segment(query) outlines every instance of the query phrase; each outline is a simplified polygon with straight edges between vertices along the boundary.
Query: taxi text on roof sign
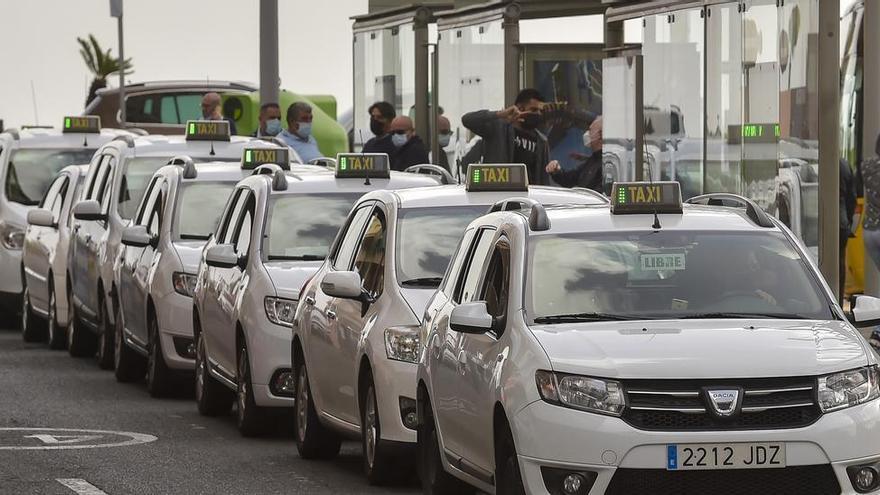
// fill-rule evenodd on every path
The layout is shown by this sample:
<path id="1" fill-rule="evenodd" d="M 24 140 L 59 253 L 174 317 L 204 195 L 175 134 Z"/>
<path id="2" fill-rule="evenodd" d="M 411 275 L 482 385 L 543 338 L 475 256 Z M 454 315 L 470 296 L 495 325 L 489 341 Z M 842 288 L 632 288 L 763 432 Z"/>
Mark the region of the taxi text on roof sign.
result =
<path id="1" fill-rule="evenodd" d="M 383 153 L 345 153 L 337 155 L 337 163 L 335 174 L 336 178 L 386 178 L 390 177 L 390 161 L 388 155 Z"/>
<path id="2" fill-rule="evenodd" d="M 525 164 L 470 164 L 468 168 L 466 190 L 470 192 L 481 191 L 528 191 L 528 180 L 526 168 Z"/>
<path id="3" fill-rule="evenodd" d="M 186 130 L 186 141 L 230 141 L 230 128 L 228 122 L 220 120 L 216 121 L 196 120 L 187 121 Z"/>
<path id="4" fill-rule="evenodd" d="M 64 133 L 100 133 L 101 121 L 99 116 L 65 116 L 62 131 Z"/>
<path id="5" fill-rule="evenodd" d="M 290 170 L 289 157 L 289 148 L 245 148 L 243 152 L 242 165 L 242 169 L 249 170 L 255 169 L 257 166 L 269 163 L 277 164 L 286 170 Z"/>
<path id="6" fill-rule="evenodd" d="M 617 214 L 682 213 L 682 203 L 679 182 L 624 182 L 622 183 L 614 183 L 612 190 L 612 213 Z"/>

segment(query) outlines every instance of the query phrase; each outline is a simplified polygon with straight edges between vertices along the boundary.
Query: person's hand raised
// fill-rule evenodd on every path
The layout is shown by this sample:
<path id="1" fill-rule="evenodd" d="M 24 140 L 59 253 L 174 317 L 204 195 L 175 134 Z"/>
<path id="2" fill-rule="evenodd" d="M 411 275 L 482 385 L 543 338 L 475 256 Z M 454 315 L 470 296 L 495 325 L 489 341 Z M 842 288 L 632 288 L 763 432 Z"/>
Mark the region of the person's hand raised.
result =
<path id="1" fill-rule="evenodd" d="M 545 170 L 548 174 L 553 174 L 561 170 L 561 166 L 557 160 L 552 160 L 546 165 Z"/>
<path id="2" fill-rule="evenodd" d="M 499 118 L 503 119 L 512 124 L 515 123 L 522 123 L 527 115 L 539 112 L 527 111 L 521 111 L 517 106 L 513 105 L 502 110 L 495 113 Z"/>

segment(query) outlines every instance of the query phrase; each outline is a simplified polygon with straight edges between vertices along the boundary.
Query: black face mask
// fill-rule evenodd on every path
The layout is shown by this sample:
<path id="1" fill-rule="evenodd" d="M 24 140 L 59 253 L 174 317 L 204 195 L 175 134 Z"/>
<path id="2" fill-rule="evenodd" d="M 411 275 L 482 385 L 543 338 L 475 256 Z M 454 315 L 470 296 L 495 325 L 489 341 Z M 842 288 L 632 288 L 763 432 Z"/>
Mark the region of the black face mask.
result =
<path id="1" fill-rule="evenodd" d="M 539 127 L 543 122 L 543 116 L 539 114 L 535 113 L 530 113 L 525 116 L 521 124 L 523 128 L 529 130 L 533 130 Z"/>
<path id="2" fill-rule="evenodd" d="M 380 136 L 384 134 L 384 124 L 374 119 L 370 119 L 370 129 L 373 134 L 377 136 Z"/>

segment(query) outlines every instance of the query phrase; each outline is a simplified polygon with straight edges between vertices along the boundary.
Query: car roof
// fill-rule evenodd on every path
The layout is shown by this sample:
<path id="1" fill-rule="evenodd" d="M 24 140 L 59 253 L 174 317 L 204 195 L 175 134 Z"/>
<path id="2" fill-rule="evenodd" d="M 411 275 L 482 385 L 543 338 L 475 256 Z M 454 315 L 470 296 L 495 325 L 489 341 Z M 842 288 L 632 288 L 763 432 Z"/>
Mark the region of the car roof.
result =
<path id="1" fill-rule="evenodd" d="M 134 138 L 134 148 L 129 148 L 125 142 L 112 143 L 121 150 L 132 149 L 132 154 L 138 157 L 184 155 L 202 158 L 214 156 L 220 158 L 241 158 L 244 148 L 249 147 L 274 148 L 278 146 L 256 138 L 241 136 L 231 136 L 229 141 L 187 141 L 185 135 L 147 135 Z M 214 155 L 210 154 L 213 149 Z"/>
<path id="2" fill-rule="evenodd" d="M 365 184 L 365 178 L 336 178 L 334 172 L 327 170 L 323 170 L 319 167 L 303 167 L 295 166 L 294 170 L 284 173 L 287 180 L 287 189 L 282 191 L 273 190 L 272 195 L 296 194 L 324 192 L 363 194 L 367 192 L 383 189 L 411 188 L 415 187 L 434 186 L 438 185 L 438 177 L 431 175 L 392 171 L 389 178 L 370 178 L 370 184 Z M 257 176 L 245 179 L 251 185 L 265 184 Z M 273 175 L 262 175 L 271 179 Z"/>
<path id="3" fill-rule="evenodd" d="M 87 174 L 90 164 L 78 164 L 76 165 L 70 165 L 66 166 L 59 171 L 59 174 L 66 172 L 76 174 L 83 176 Z"/>
<path id="4" fill-rule="evenodd" d="M 207 91 L 214 90 L 239 90 L 251 92 L 258 90 L 257 86 L 252 83 L 243 81 L 213 80 L 158 80 L 156 81 L 148 81 L 133 83 L 125 83 L 126 91 L 173 89 L 185 89 L 190 88 Z M 108 94 L 113 94 L 118 92 L 118 88 L 108 88 L 99 89 L 97 94 L 101 95 Z"/>
<path id="5" fill-rule="evenodd" d="M 491 205 L 497 202 L 516 197 L 528 197 L 547 205 L 564 204 L 595 205 L 607 203 L 607 199 L 600 194 L 589 190 L 541 186 L 530 186 L 527 191 L 489 191 L 467 192 L 464 185 L 447 185 L 428 188 L 418 188 L 394 191 L 392 193 L 400 208 L 415 208 L 441 206 L 470 205 Z M 365 198 L 379 196 L 384 193 L 378 192 L 365 196 Z"/>
<path id="6" fill-rule="evenodd" d="M 250 175 L 252 171 L 241 169 L 240 164 L 235 162 L 210 161 L 212 162 L 193 163 L 198 175 L 194 178 L 183 178 L 182 173 L 184 169 L 181 165 L 166 165 L 160 168 L 156 173 L 170 175 L 180 175 L 184 182 L 197 182 L 206 181 L 229 182 L 237 182 Z"/>
<path id="7" fill-rule="evenodd" d="M 131 132 L 120 129 L 102 128 L 99 133 L 63 133 L 59 128 L 26 128 L 21 130 L 11 129 L 1 134 L 14 142 L 13 146 L 20 149 L 37 148 L 46 148 L 69 149 L 84 148 L 93 149 L 101 146 L 119 136 L 135 136 Z M 18 136 L 16 140 L 15 133 Z"/>

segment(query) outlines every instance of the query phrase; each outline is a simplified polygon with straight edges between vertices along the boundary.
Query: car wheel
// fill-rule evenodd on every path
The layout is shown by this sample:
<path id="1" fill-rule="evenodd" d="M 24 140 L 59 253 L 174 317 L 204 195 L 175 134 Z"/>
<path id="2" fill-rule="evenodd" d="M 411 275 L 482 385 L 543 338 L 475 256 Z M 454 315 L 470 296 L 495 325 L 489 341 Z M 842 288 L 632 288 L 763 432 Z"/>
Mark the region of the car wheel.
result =
<path id="1" fill-rule="evenodd" d="M 75 308 L 72 304 L 70 307 L 71 317 L 67 332 L 67 345 L 69 354 L 74 357 L 85 357 L 94 355 L 96 348 L 96 340 L 94 334 L 84 328 L 83 329 Z"/>
<path id="2" fill-rule="evenodd" d="M 58 324 L 57 317 L 57 309 L 56 296 L 54 287 L 50 285 L 49 290 L 49 312 L 47 320 L 47 328 L 48 340 L 50 349 L 57 350 L 63 350 L 66 345 L 66 329 Z"/>
<path id="3" fill-rule="evenodd" d="M 496 465 L 497 495 L 525 495 L 524 487 L 519 467 L 518 459 L 512 435 L 508 427 L 505 426 L 502 438 L 496 440 Z"/>
<path id="4" fill-rule="evenodd" d="M 149 339 L 147 371 L 147 389 L 152 397 L 160 397 L 170 395 L 173 391 L 176 377 L 174 371 L 167 366 L 162 349 L 158 328 L 158 323 L 155 315 L 149 315 Z"/>
<path id="5" fill-rule="evenodd" d="M 120 308 L 117 307 L 114 328 L 114 336 L 113 340 L 114 346 L 114 364 L 116 380 L 123 383 L 127 383 L 137 381 L 142 379 L 146 372 L 144 358 L 133 349 L 125 343 L 124 334 L 124 325 Z"/>
<path id="6" fill-rule="evenodd" d="M 99 368 L 107 370 L 114 369 L 115 362 L 114 353 L 114 334 L 115 327 L 111 328 L 108 322 L 107 314 L 104 300 L 100 300 L 98 306 L 98 320 L 97 351 L 96 356 Z"/>
<path id="7" fill-rule="evenodd" d="M 200 332 L 196 337 L 197 352 L 196 357 L 196 388 L 195 392 L 198 409 L 201 415 L 214 416 L 229 414 L 234 398 L 234 393 L 211 376 L 208 367 L 205 345 L 203 336 Z"/>
<path id="8" fill-rule="evenodd" d="M 363 451 L 363 468 L 369 483 L 375 485 L 386 484 L 400 477 L 407 470 L 395 469 L 393 456 L 389 455 L 383 447 L 381 440 L 381 427 L 374 382 L 370 374 L 364 385 L 366 391 L 362 401 L 361 422 L 361 436 Z"/>
<path id="9" fill-rule="evenodd" d="M 238 354 L 236 402 L 237 406 L 237 425 L 241 434 L 248 437 L 260 435 L 266 431 L 267 422 L 267 410 L 255 404 L 247 345 L 243 343 Z"/>
<path id="10" fill-rule="evenodd" d="M 304 359 L 301 359 L 297 369 L 296 378 L 296 391 L 294 423 L 294 429 L 297 448 L 300 456 L 305 459 L 329 459 L 337 456 L 341 446 L 341 441 L 339 437 L 320 423 L 311 397 L 307 371 Z"/>
<path id="11" fill-rule="evenodd" d="M 44 341 L 46 337 L 45 328 L 39 318 L 33 312 L 30 305 L 28 286 L 25 286 L 22 295 L 22 299 L 21 322 L 20 322 L 22 337 L 25 342 L 39 342 Z"/>
<path id="12" fill-rule="evenodd" d="M 476 491 L 467 484 L 445 471 L 442 463 L 440 442 L 436 429 L 436 425 L 430 403 L 426 401 L 425 405 L 419 405 L 425 409 L 417 431 L 418 447 L 417 457 L 418 461 L 418 473 L 421 480 L 422 490 L 425 495 L 445 495 L 472 494 Z"/>

